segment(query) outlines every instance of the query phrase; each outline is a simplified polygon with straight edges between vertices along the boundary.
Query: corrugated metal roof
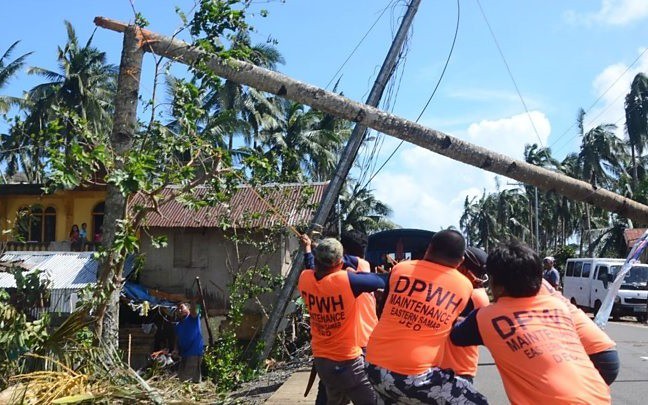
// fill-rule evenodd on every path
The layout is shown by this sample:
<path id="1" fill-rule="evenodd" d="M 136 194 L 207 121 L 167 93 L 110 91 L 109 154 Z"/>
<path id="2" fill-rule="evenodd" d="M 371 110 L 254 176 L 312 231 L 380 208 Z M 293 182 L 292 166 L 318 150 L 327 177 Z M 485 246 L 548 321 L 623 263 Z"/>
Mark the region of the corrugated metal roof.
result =
<path id="1" fill-rule="evenodd" d="M 159 213 L 150 213 L 146 219 L 146 224 L 151 227 L 221 227 L 223 220 L 242 228 L 260 228 L 267 229 L 277 226 L 294 226 L 307 224 L 311 219 L 321 200 L 328 183 L 284 184 L 274 184 L 261 186 L 253 189 L 249 186 L 240 186 L 227 204 L 221 204 L 211 207 L 204 207 L 197 209 L 188 208 L 178 201 L 174 200 L 160 207 Z M 199 187 L 194 190 L 195 196 L 203 196 L 209 191 L 203 187 Z M 174 188 L 169 186 L 163 192 L 163 196 L 172 196 Z M 271 204 L 282 216 L 277 215 L 264 201 Z M 261 195 L 263 200 L 256 195 L 254 191 Z"/>
<path id="2" fill-rule="evenodd" d="M 96 282 L 97 276 L 98 263 L 93 256 L 94 252 L 40 252 L 18 251 L 10 251 L 4 253 L 0 258 L 0 262 L 5 264 L 14 263 L 29 271 L 37 269 L 43 271 L 42 278 L 49 280 L 51 289 L 78 289 Z M 16 288 L 14 276 L 5 272 L 0 272 L 0 288 Z M 130 256 L 127 260 L 125 266 L 125 274 L 129 274 L 133 267 L 134 256 Z"/>

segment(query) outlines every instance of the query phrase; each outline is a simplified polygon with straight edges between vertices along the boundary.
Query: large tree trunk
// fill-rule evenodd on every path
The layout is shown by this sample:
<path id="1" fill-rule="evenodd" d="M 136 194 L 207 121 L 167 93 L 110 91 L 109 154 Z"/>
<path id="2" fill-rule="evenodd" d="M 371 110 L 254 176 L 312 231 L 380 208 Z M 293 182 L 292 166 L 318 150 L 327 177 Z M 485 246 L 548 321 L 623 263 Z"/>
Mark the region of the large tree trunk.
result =
<path id="1" fill-rule="evenodd" d="M 110 253 L 109 257 L 103 260 L 100 268 L 99 285 L 102 290 L 104 302 L 98 309 L 95 336 L 100 339 L 103 344 L 117 346 L 119 329 L 119 297 L 123 281 L 122 276 L 125 258 L 122 253 L 112 251 L 115 236 L 117 221 L 125 219 L 127 199 L 116 186 L 108 184 L 107 190 L 102 244 L 105 250 Z M 118 159 L 114 162 L 117 169 L 123 166 L 123 161 L 118 158 L 127 154 L 132 145 L 137 123 L 137 104 L 143 56 L 141 30 L 135 26 L 128 26 L 124 32 L 124 38 L 115 104 L 113 128 L 110 139 L 111 148 Z"/>
<path id="2" fill-rule="evenodd" d="M 597 188 L 586 182 L 490 151 L 451 136 L 440 131 L 434 130 L 320 88 L 300 82 L 284 75 L 244 62 L 232 59 L 224 60 L 206 53 L 182 41 L 153 33 L 145 30 L 143 36 L 147 41 L 147 51 L 193 66 L 199 61 L 203 61 L 212 72 L 227 79 L 298 102 L 306 104 L 316 109 L 363 125 L 467 164 L 535 186 L 544 191 L 552 191 L 568 197 L 573 200 L 586 202 L 644 223 L 648 221 L 648 206 L 639 203 L 604 189 Z M 99 26 L 121 32 L 126 28 L 126 24 L 99 17 L 94 21 Z"/>

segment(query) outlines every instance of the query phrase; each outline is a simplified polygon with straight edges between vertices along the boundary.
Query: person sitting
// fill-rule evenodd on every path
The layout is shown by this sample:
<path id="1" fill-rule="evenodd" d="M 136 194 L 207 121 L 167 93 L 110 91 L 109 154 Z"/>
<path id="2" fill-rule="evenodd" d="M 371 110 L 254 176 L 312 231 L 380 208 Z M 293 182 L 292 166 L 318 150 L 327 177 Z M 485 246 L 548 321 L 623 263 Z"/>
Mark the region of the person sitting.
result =
<path id="1" fill-rule="evenodd" d="M 548 294 L 538 294 L 542 284 L 542 265 L 539 257 L 531 248 L 516 241 L 498 246 L 490 253 L 487 260 L 487 269 L 495 302 L 489 306 L 474 310 L 465 320 L 454 327 L 450 335 L 453 344 L 460 346 L 485 345 L 491 353 L 502 378 L 505 390 L 510 402 L 516 404 L 609 404 L 611 400 L 609 388 L 590 360 L 579 338 L 567 305 L 558 298 Z"/>

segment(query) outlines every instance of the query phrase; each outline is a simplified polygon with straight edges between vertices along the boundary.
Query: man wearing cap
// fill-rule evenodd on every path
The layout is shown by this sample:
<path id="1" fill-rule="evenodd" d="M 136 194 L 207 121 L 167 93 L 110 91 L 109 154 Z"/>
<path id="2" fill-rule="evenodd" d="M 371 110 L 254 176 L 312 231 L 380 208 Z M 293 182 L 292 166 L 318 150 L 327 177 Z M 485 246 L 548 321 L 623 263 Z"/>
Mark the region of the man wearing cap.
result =
<path id="1" fill-rule="evenodd" d="M 362 353 L 357 337 L 357 297 L 364 293 L 386 287 L 386 277 L 371 273 L 359 273 L 343 270 L 343 249 L 340 242 L 332 238 L 325 238 L 314 249 L 315 270 L 305 269 L 299 277 L 298 288 L 308 312 L 311 331 L 311 343 L 315 367 L 320 378 L 325 384 L 329 404 L 345 404 L 350 400 L 355 404 L 375 404 L 376 396 L 366 375 Z"/>
<path id="2" fill-rule="evenodd" d="M 485 288 L 485 284 L 488 279 L 486 272 L 486 267 L 487 253 L 481 249 L 469 246 L 466 250 L 463 263 L 456 269 L 465 276 L 473 284 L 473 291 L 469 302 L 459 317 L 466 317 L 472 310 L 484 307 L 489 304 L 489 298 Z M 477 372 L 479 356 L 479 346 L 460 347 L 453 344 L 448 338 L 445 345 L 444 354 L 440 367 L 444 369 L 452 369 L 456 375 L 465 379 L 472 383 Z"/>
<path id="3" fill-rule="evenodd" d="M 464 259 L 465 243 L 463 236 L 455 230 L 447 229 L 434 234 L 427 249 L 423 260 L 411 260 L 398 263 L 391 271 L 385 305 L 380 319 L 369 340 L 367 348 L 368 377 L 383 402 L 390 403 L 446 403 L 479 404 L 487 403 L 486 398 L 475 390 L 469 381 L 455 377 L 454 373 L 439 367 L 443 358 L 444 350 L 452 325 L 465 308 L 471 296 L 473 288 L 469 280 L 456 270 Z"/>
<path id="4" fill-rule="evenodd" d="M 557 269 L 554 268 L 554 264 L 555 260 L 552 256 L 548 256 L 543 259 L 543 267 L 544 269 L 543 274 L 543 278 L 549 282 L 554 289 L 560 290 L 560 275 Z"/>

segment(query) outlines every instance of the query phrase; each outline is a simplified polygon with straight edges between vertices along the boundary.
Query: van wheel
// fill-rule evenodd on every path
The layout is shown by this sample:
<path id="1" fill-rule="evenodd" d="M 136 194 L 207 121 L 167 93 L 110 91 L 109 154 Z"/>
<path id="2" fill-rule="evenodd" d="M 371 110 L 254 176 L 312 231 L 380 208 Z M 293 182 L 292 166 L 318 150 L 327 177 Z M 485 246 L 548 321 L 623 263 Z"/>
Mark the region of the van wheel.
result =
<path id="1" fill-rule="evenodd" d="M 641 314 L 643 315 L 636 315 L 636 318 L 639 323 L 645 323 L 647 319 L 647 315 L 645 314 Z"/>
<path id="2" fill-rule="evenodd" d="M 594 304 L 594 314 L 597 314 L 602 305 L 602 304 L 600 300 L 596 300 Z"/>
<path id="3" fill-rule="evenodd" d="M 617 305 L 613 305 L 611 316 L 612 315 L 613 322 L 614 321 L 619 321 L 621 316 L 620 315 L 620 310 Z"/>

